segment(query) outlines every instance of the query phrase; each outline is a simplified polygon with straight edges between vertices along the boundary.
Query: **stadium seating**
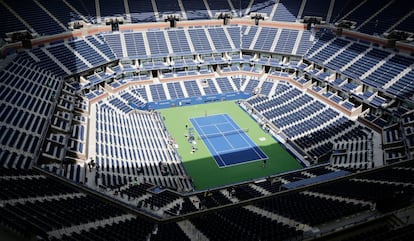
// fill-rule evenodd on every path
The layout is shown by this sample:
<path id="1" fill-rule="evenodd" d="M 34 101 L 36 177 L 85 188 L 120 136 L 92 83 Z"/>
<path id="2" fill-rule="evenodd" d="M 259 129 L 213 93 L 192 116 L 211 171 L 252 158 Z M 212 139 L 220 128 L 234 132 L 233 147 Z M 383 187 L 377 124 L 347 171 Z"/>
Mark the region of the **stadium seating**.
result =
<path id="1" fill-rule="evenodd" d="M 126 48 L 127 50 L 127 56 L 142 57 L 146 56 L 147 53 L 145 43 L 144 45 L 144 40 L 141 32 L 137 32 L 135 33 L 125 33 L 124 35 Z"/>
<path id="2" fill-rule="evenodd" d="M 193 1 L 186 1 L 182 2 L 184 8 L 186 12 L 185 11 L 188 20 L 207 19 L 209 18 L 209 14 L 205 5 L 204 6 L 204 2 L 200 0 L 197 0 Z"/>
<path id="3" fill-rule="evenodd" d="M 190 55 L 195 53 L 202 54 L 220 53 L 238 51 L 242 48 L 260 51 L 275 51 L 281 53 L 303 55 L 307 46 L 310 46 L 309 32 L 295 30 L 251 27 L 249 34 L 241 34 L 239 30 L 246 31 L 235 26 L 227 27 L 205 28 L 176 29 L 159 31 L 110 33 L 99 34 L 62 42 L 57 42 L 53 45 L 33 49 L 30 54 L 22 53 L 23 57 L 32 59 L 41 66 L 59 75 L 65 76 L 82 72 L 109 62 L 117 58 L 126 59 L 132 59 L 139 58 L 143 59 L 140 67 L 144 70 L 167 68 L 162 61 L 157 60 L 157 58 L 173 54 L 178 56 L 185 55 Z M 220 64 L 228 63 L 218 56 L 214 59 L 204 58 L 205 64 Z M 191 66 L 191 61 L 181 66 L 179 61 L 174 67 Z M 281 31 L 280 38 L 275 39 L 275 34 Z M 262 33 L 255 37 L 256 31 Z M 191 44 L 187 41 L 191 39 Z"/>
<path id="4" fill-rule="evenodd" d="M 42 9 L 43 5 L 40 6 L 33 1 L 27 1 L 27 3 L 23 5 L 18 3 L 14 1 L 6 1 L 6 3 L 9 7 L 13 9 L 18 16 L 24 16 L 26 23 L 30 23 L 30 27 L 34 30 L 33 31 L 40 35 L 48 35 L 60 33 L 67 30 L 66 25 L 68 23 L 62 23 L 58 22 L 50 16 Z M 66 12 L 66 17 L 70 12 Z M 21 30 L 27 29 L 27 27 L 23 29 L 16 29 Z"/>
<path id="5" fill-rule="evenodd" d="M 413 163 L 414 149 L 414 119 L 412 107 L 414 87 L 414 60 L 409 43 L 399 41 L 390 49 L 383 37 L 394 30 L 413 32 L 413 11 L 400 0 L 389 1 L 253 0 L 195 0 L 94 1 L 36 0 L 19 1 L 5 0 L 0 2 L 1 59 L 0 64 L 0 236 L 11 233 L 19 239 L 72 240 L 298 240 L 336 236 L 335 240 L 412 240 L 413 234 L 410 217 L 414 192 Z M 164 125 L 163 117 L 151 107 L 172 106 L 186 99 L 205 101 L 225 99 L 231 95 L 244 97 L 236 102 L 303 165 L 319 164 L 287 173 L 273 173 L 269 176 L 206 190 L 196 190 Z M 22 45 L 18 35 L 4 34 L 24 29 L 33 35 L 32 46 Z M 180 17 L 178 28 L 163 28 L 164 16 L 177 13 Z M 231 13 L 238 24 L 218 25 L 217 13 Z M 321 17 L 324 22 L 317 29 L 302 23 L 305 16 Z M 111 31 L 104 21 L 116 17 L 123 20 L 118 31 Z M 334 26 L 341 20 L 355 21 L 341 36 Z M 67 24 L 72 21 L 81 21 L 84 29 L 72 31 Z M 249 14 L 264 13 L 266 17 L 256 25 Z"/>
<path id="6" fill-rule="evenodd" d="M 133 4 L 133 0 L 128 0 L 128 5 L 130 9 L 131 17 L 131 22 L 134 23 L 145 22 L 149 22 L 156 21 L 155 14 L 151 1 L 149 0 L 142 1 L 140 4 Z"/>
<path id="7" fill-rule="evenodd" d="M 276 28 L 269 28 L 271 29 L 264 28 L 260 28 L 259 30 L 260 32 L 257 38 L 258 38 L 253 48 L 253 49 L 262 50 L 260 51 L 270 52 L 272 51 L 271 47 L 272 47 L 274 41 L 276 41 L 275 39 L 276 33 L 277 35 L 278 29 Z"/>
<path id="8" fill-rule="evenodd" d="M 369 129 L 365 129 L 358 126 L 344 117 L 339 117 L 338 113 L 326 107 L 321 103 L 302 93 L 298 90 L 289 85 L 280 82 L 276 87 L 274 95 L 269 97 L 259 97 L 247 100 L 247 103 L 265 118 L 280 130 L 282 134 L 299 145 L 301 149 L 306 151 L 310 157 L 318 158 L 331 151 L 334 143 L 340 140 L 348 141 L 353 138 L 360 137 L 367 137 L 370 132 Z M 340 130 L 345 130 L 342 134 Z"/>
<path id="9" fill-rule="evenodd" d="M 167 47 L 165 38 L 163 32 L 147 32 L 146 34 L 148 43 L 150 48 L 151 56 L 162 56 L 169 52 Z"/>
<path id="10" fill-rule="evenodd" d="M 62 85 L 62 79 L 49 73 L 30 63 L 27 60 L 18 59 L 10 63 L 6 68 L 1 71 L 2 80 L 2 86 L 1 99 L 6 101 L 2 103 L 1 120 L 2 120 L 1 143 L 3 145 L 1 155 L 2 165 L 16 168 L 27 167 L 31 166 L 37 154 L 41 144 L 40 139 L 45 136 L 47 122 L 51 115 L 54 107 L 53 101 Z"/>
<path id="11" fill-rule="evenodd" d="M 2 5 L 0 5 L 0 12 L 2 16 L 6 19 L 6 18 L 11 20 L 13 21 L 3 21 L 0 23 L 1 25 L 1 37 L 3 38 L 5 35 L 7 33 L 19 30 L 23 30 L 26 28 L 23 23 L 20 22 L 7 8 Z"/>
<path id="12" fill-rule="evenodd" d="M 412 183 L 412 171 L 396 167 L 358 175 L 353 178 L 312 188 L 307 191 L 295 192 L 280 196 L 275 196 L 269 199 L 256 201 L 253 205 L 249 205 L 205 213 L 204 215 L 191 218 L 187 221 L 192 223 L 198 231 L 211 238 L 217 237 L 226 238 L 230 234 L 228 228 L 240 228 L 240 230 L 255 230 L 247 235 L 265 237 L 274 237 L 278 235 L 282 237 L 301 237 L 303 230 L 294 226 L 295 222 L 314 225 L 321 225 L 332 219 L 336 220 L 368 210 L 372 202 L 382 205 L 384 199 L 393 196 L 397 192 L 410 196 L 413 192 L 412 187 L 399 184 L 403 181 Z M 12 175 L 16 177 L 8 181 L 9 185 L 3 185 L 2 200 L 21 199 L 19 203 L 8 202 L 0 211 L 4 214 L 1 219 L 2 223 L 24 232 L 24 227 L 34 227 L 34 232 L 45 238 L 71 237 L 77 240 L 80 234 L 84 236 L 93 235 L 122 235 L 128 238 L 132 233 L 129 229 L 133 223 L 138 223 L 143 236 L 150 234 L 156 236 L 162 235 L 163 225 L 158 226 L 152 222 L 144 221 L 142 217 L 128 215 L 111 204 L 102 201 L 87 194 L 83 194 L 70 187 L 45 176 L 37 171 L 33 171 L 10 169 L 0 169 L 0 175 Z M 202 205 L 208 207 L 214 207 L 218 205 L 231 204 L 230 199 L 223 195 L 224 192 L 211 191 L 207 194 L 198 195 L 199 200 L 203 200 Z M 132 185 L 123 192 L 131 196 L 141 197 L 150 186 L 146 184 Z M 168 232 L 181 233 L 178 237 L 186 239 L 189 235 L 181 225 L 173 227 L 176 223 L 169 223 Z M 56 232 L 65 228 L 80 225 L 87 223 L 96 223 L 91 229 L 87 228 L 74 232 Z M 161 196 L 153 196 L 147 200 L 147 203 L 169 202 L 166 193 Z M 35 178 L 35 183 L 31 180 L 28 185 L 33 185 L 33 188 L 27 187 L 29 192 L 14 187 L 20 183 L 28 181 L 27 177 Z M 240 187 L 235 189 L 235 197 L 245 197 L 247 190 L 253 191 L 250 186 Z M 27 197 L 45 196 L 54 198 L 42 202 L 38 201 L 33 202 L 23 201 Z M 309 173 L 319 174 L 331 172 L 325 168 L 313 168 L 305 171 Z M 271 221 L 270 215 L 280 215 L 293 221 Z M 265 181 L 252 184 L 267 187 L 278 184 L 270 184 Z M 52 189 L 36 188 L 39 181 L 47 185 Z M 265 228 L 270 224 L 279 226 L 277 234 L 273 229 Z M 100 223 L 94 220 L 120 220 Z M 400 194 L 400 202 L 393 207 L 397 208 L 403 204 Z M 120 233 L 111 231 L 124 228 L 126 230 Z M 196 210 L 189 203 L 185 205 L 192 210 Z M 381 180 L 387 183 L 371 182 L 374 180 Z M 31 222 L 24 222 L 22 217 L 26 217 Z M 143 230 L 144 225 L 148 225 L 148 231 Z M 257 232 L 258 227 L 263 227 L 262 232 Z M 40 210 L 48 216 L 40 215 Z M 55 215 L 59 208 L 60 216 Z M 413 163 L 404 163 L 404 167 Z M 336 197 L 343 197 L 340 202 Z M 80 211 L 85 215 L 80 218 Z M 310 210 L 319 214 L 313 215 Z M 22 225 L 16 227 L 16 222 Z M 139 234 L 134 231 L 134 237 Z M 321 209 L 325 210 L 321 216 Z M 360 203 L 354 202 L 361 199 Z M 221 224 L 214 228 L 215 224 Z"/>
<path id="13" fill-rule="evenodd" d="M 306 16 L 317 16 L 330 23 L 335 23 L 345 17 L 349 20 L 357 22 L 357 29 L 364 33 L 380 35 L 393 29 L 398 29 L 409 32 L 412 28 L 407 24 L 410 20 L 410 14 L 407 8 L 402 8 L 398 1 L 378 6 L 373 0 L 360 5 L 353 1 L 347 5 L 335 1 L 330 12 L 329 5 L 319 0 L 305 1 L 282 1 L 274 7 L 273 1 L 231 1 L 230 5 L 228 1 L 211 2 L 207 1 L 181 2 L 181 7 L 178 1 L 145 1 L 139 5 L 130 0 L 126 6 L 124 3 L 116 4 L 106 0 L 100 0 L 98 5 L 93 2 L 87 4 L 76 1 L 72 4 L 66 3 L 61 4 L 54 2 L 50 4 L 42 0 L 36 4 L 30 0 L 25 9 L 11 1 L 6 1 L 7 6 L 3 11 L 16 21 L 16 27 L 10 28 L 2 28 L 2 34 L 16 29 L 21 30 L 29 28 L 20 21 L 30 22 L 30 27 L 39 35 L 60 33 L 67 30 L 68 22 L 75 20 L 82 20 L 88 23 L 95 23 L 101 21 L 106 17 L 120 16 L 133 23 L 146 22 L 153 22 L 165 15 L 172 14 L 178 14 L 185 19 L 207 19 L 214 18 L 216 13 L 223 12 L 230 12 L 235 16 L 242 16 L 256 12 L 265 13 L 269 19 L 275 21 L 294 22 Z M 390 19 L 390 16 L 402 16 L 386 22 L 380 19 Z M 9 12 L 10 8 L 20 17 L 18 18 Z M 376 17 L 369 19 L 365 16 L 374 16 Z"/>
<path id="14" fill-rule="evenodd" d="M 298 31 L 294 30 L 282 30 L 278 41 L 276 47 L 274 51 L 276 52 L 285 53 L 292 53 L 293 48 L 298 34 Z"/>
<path id="15" fill-rule="evenodd" d="M 233 209 L 227 210 L 216 214 L 212 214 L 202 217 L 194 218 L 190 220 L 198 229 L 210 239 L 219 240 L 225 240 L 235 238 L 239 240 L 246 239 L 246 240 L 253 239 L 266 239 L 273 238 L 282 239 L 293 238 L 302 234 L 293 228 L 258 214 L 242 208 L 235 208 Z M 257 232 L 253 233 L 246 232 L 250 228 L 257 229 Z M 222 229 L 221 227 L 226 227 L 226 229 Z"/>
<path id="16" fill-rule="evenodd" d="M 132 112 L 131 107 L 117 98 L 108 101 L 108 103 L 102 103 L 97 111 L 96 150 L 96 160 L 98 165 L 102 170 L 101 176 L 114 174 L 133 179 L 138 176 L 142 180 L 146 180 L 155 184 L 175 189 L 180 188 L 184 190 L 191 188 L 189 184 L 182 184 L 180 177 L 185 175 L 180 167 L 174 165 L 179 162 L 173 150 L 169 147 L 167 133 L 165 133 L 162 126 L 152 120 L 156 119 L 160 122 L 160 116 L 148 113 L 141 114 Z M 126 185 L 123 181 L 112 181 L 108 177 L 105 181 L 106 186 L 121 184 Z M 134 139 L 125 137 L 121 134 L 121 130 L 133 133 Z M 161 167 L 165 163 L 169 171 L 167 175 L 163 175 Z M 126 113 L 130 112 L 127 116 L 122 116 L 122 121 L 118 115 L 123 112 Z M 117 121 L 114 127 L 109 120 Z M 142 173 L 136 173 L 136 169 L 142 171 Z M 116 146 L 122 143 L 122 147 Z"/>
<path id="17" fill-rule="evenodd" d="M 284 0 L 279 2 L 283 4 L 278 5 L 278 8 L 277 8 L 272 20 L 276 21 L 291 22 L 295 22 L 297 18 L 298 12 L 302 1 L 290 1 Z"/>
<path id="18" fill-rule="evenodd" d="M 121 3 L 116 3 L 109 1 L 103 0 L 105 1 L 100 1 L 99 8 L 100 6 L 100 15 L 101 17 L 105 17 L 110 16 L 108 17 L 115 16 L 124 15 L 126 11 L 125 12 L 125 7 L 123 2 Z"/>
<path id="19" fill-rule="evenodd" d="M 296 194 L 290 195 L 263 201 L 258 203 L 257 206 L 270 212 L 279 214 L 296 220 L 309 225 L 315 225 L 324 223 L 330 220 L 334 220 L 340 217 L 344 217 L 370 208 L 367 205 L 355 204 L 345 202 L 332 199 L 328 199 L 303 193 L 298 193 Z M 320 207 L 325 212 L 321 213 L 319 210 Z M 305 213 L 303 210 L 304 209 L 308 210 Z M 309 210 L 313 210 L 313 213 Z"/>
<path id="20" fill-rule="evenodd" d="M 333 41 L 331 37 L 327 38 L 322 36 L 320 45 L 317 43 L 304 55 L 310 60 L 326 66 L 336 71 L 340 72 L 349 77 L 360 81 L 365 84 L 391 93 L 402 98 L 406 98 L 410 88 L 408 79 L 411 74 L 411 70 L 409 66 L 414 62 L 413 59 L 402 54 L 395 53 L 379 48 L 362 45 L 358 43 L 350 43 L 348 40 L 336 38 Z M 409 90 L 405 90 L 401 92 L 396 90 L 396 86 L 400 86 L 404 89 L 408 88 Z M 356 87 L 343 89 L 347 92 L 352 92 L 350 91 Z"/>

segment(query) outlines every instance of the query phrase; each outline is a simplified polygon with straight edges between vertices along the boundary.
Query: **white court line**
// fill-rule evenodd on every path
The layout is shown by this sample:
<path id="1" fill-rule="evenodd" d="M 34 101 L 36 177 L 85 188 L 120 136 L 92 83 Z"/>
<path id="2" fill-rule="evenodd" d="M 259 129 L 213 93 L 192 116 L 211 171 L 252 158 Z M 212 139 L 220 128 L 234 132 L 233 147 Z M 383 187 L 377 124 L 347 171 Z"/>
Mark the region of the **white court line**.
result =
<path id="1" fill-rule="evenodd" d="M 239 134 L 241 137 L 246 143 L 247 141 L 248 146 L 252 148 L 258 157 L 263 159 L 259 153 L 258 153 L 254 147 L 255 146 L 258 146 L 254 143 L 253 142 L 254 146 L 253 146 L 248 142 L 250 141 L 246 140 L 244 136 Z M 227 114 L 224 115 L 226 120 L 230 123 L 230 125 L 234 128 L 233 122 L 235 124 L 231 119 L 227 119 L 229 118 Z M 267 158 L 268 158 L 266 154 L 262 151 L 261 151 L 266 157 Z M 246 135 L 244 135 L 248 138 L 249 138 L 252 143 L 253 141 Z"/>
<path id="2" fill-rule="evenodd" d="M 214 124 L 210 124 L 204 125 L 202 126 L 197 124 L 200 128 L 201 130 L 201 127 L 210 127 L 214 126 L 218 131 L 218 132 L 210 134 L 211 135 L 217 135 L 219 138 L 220 134 L 225 140 L 231 148 L 231 150 L 239 150 L 239 148 L 235 148 L 227 138 L 228 135 L 225 135 L 226 132 L 221 131 L 218 127 L 218 125 L 227 124 L 231 124 L 229 125 L 233 128 L 231 131 L 227 131 L 229 132 L 241 130 L 240 128 L 235 128 L 229 121 L 227 117 L 226 119 L 227 114 L 218 114 L 214 116 L 224 116 L 222 117 L 226 120 L 223 122 L 218 122 L 220 123 L 215 122 Z M 248 142 L 247 143 L 247 147 L 252 147 Z M 233 134 L 235 135 L 236 134 L 240 135 L 241 134 L 237 132 Z M 220 156 L 220 151 L 219 153 L 216 149 L 216 151 Z M 207 139 L 211 139 L 209 138 L 207 137 Z M 203 133 L 205 133 L 204 130 Z M 246 144 L 246 141 L 245 142 Z M 211 142 L 210 143 L 211 145 Z"/>
<path id="3" fill-rule="evenodd" d="M 242 133 L 235 132 L 234 135 L 239 135 L 240 139 L 243 139 L 244 143 L 248 145 L 241 148 L 235 148 L 227 138 L 227 136 L 218 128 L 217 125 L 224 124 L 229 124 L 233 129 L 232 131 L 242 130 L 236 125 L 237 126 L 233 126 L 236 124 L 234 123 L 231 118 L 230 120 L 228 114 L 216 114 L 222 116 L 223 116 L 226 121 L 212 124 L 203 125 L 199 125 L 196 119 L 198 118 L 202 118 L 204 117 L 191 118 L 197 125 L 200 129 L 204 136 L 207 136 L 207 140 L 210 145 L 211 145 L 213 150 L 215 151 L 218 156 L 220 160 L 224 165 L 225 166 L 231 166 L 239 164 L 244 164 L 249 162 L 258 161 L 266 159 L 268 159 L 268 156 L 262 151 L 260 149 L 247 135 L 243 136 Z M 213 126 L 220 132 L 216 133 L 212 133 L 214 134 L 221 135 L 229 145 L 232 149 L 229 149 L 230 152 L 236 152 L 240 150 L 244 150 L 246 147 L 253 150 L 258 158 L 259 159 L 248 161 L 246 161 L 234 164 L 226 165 L 226 164 L 221 155 L 229 153 L 229 152 L 224 153 L 222 152 L 217 151 L 215 147 L 210 140 L 210 139 L 207 134 L 203 131 L 202 127 L 210 127 L 208 126 Z M 260 155 L 254 147 L 258 147 L 261 152 L 264 156 Z M 249 138 L 247 139 L 247 141 L 245 137 Z M 251 142 L 252 144 L 249 143 Z"/>
<path id="4" fill-rule="evenodd" d="M 223 160 L 219 152 L 215 149 L 214 145 L 210 142 L 209 138 L 207 138 L 207 140 L 217 154 L 221 161 L 224 166 L 227 166 L 225 162 Z M 200 125 L 198 125 L 198 123 L 196 119 L 190 119 L 195 122 L 200 129 L 201 132 L 205 135 L 205 134 Z"/>
<path id="5" fill-rule="evenodd" d="M 218 128 L 216 124 L 215 125 L 216 129 L 220 132 L 216 134 L 221 134 L 222 136 L 232 149 L 230 150 L 238 149 L 236 148 L 235 148 L 227 138 L 225 134 L 224 133 L 226 132 L 223 132 Z M 221 123 L 220 123 L 218 124 L 223 124 Z M 238 134 L 236 133 L 235 133 L 233 134 Z"/>
<path id="6" fill-rule="evenodd" d="M 228 122 L 223 122 L 217 123 L 217 122 L 213 124 L 200 125 L 198 124 L 199 127 L 214 126 L 212 125 L 219 124 L 223 124 Z M 208 116 L 206 117 L 211 117 L 218 116 L 223 116 L 227 114 L 213 114 L 215 115 L 210 115 Z M 201 117 L 189 118 L 191 119 L 195 119 L 193 120 L 200 118 L 207 118 L 205 117 L 207 116 L 199 116 Z"/>

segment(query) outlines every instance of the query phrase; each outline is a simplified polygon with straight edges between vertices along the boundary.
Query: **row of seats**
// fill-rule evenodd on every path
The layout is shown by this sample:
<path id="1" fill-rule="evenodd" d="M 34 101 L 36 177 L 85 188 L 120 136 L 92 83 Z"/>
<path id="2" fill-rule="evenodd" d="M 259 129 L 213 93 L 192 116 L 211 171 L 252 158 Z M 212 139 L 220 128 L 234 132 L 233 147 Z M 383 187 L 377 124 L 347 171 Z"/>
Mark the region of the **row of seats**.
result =
<path id="1" fill-rule="evenodd" d="M 361 138 L 344 141 L 339 141 L 335 143 L 332 149 L 332 154 L 330 158 L 330 162 L 332 166 L 339 167 L 348 167 L 356 169 L 365 169 L 374 167 L 373 152 L 373 142 L 369 137 L 365 136 L 361 136 Z"/>
<path id="2" fill-rule="evenodd" d="M 183 85 L 179 82 L 170 82 L 162 84 L 153 84 L 141 87 L 133 87 L 127 90 L 120 91 L 120 96 L 111 97 L 109 101 L 112 107 L 120 110 L 125 113 L 132 111 L 136 107 L 144 107 L 146 102 L 156 102 L 171 99 L 185 98 L 184 92 L 188 93 L 188 97 L 195 97 L 201 95 L 201 87 L 204 91 L 204 94 L 209 95 L 219 94 L 219 92 L 215 84 L 216 82 L 222 93 L 231 93 L 239 90 L 235 89 L 236 85 L 231 78 L 225 77 L 215 79 L 197 80 L 191 80 L 183 81 Z M 258 80 L 251 80 L 249 84 L 245 87 L 244 92 L 251 93 L 258 84 Z M 152 97 L 149 100 L 148 96 Z"/>
<path id="3" fill-rule="evenodd" d="M 299 222 L 313 226 L 322 224 L 339 218 L 348 216 L 369 209 L 368 205 L 350 203 L 333 199 L 328 199 L 320 197 L 308 195 L 303 193 L 291 194 L 261 201 L 256 204 L 257 206 L 270 212 L 278 214 L 285 217 L 288 217 Z"/>
<path id="4" fill-rule="evenodd" d="M 332 33 L 326 32 L 319 39 L 308 51 L 304 57 L 309 60 L 325 66 L 345 75 L 353 79 L 358 80 L 367 85 L 385 91 L 402 98 L 410 98 L 413 90 L 409 77 L 413 75 L 413 71 L 410 66 L 414 63 L 414 59 L 403 54 L 391 51 L 370 45 L 358 43 L 347 39 L 335 37 Z M 348 83 L 342 87 L 345 92 L 350 92 L 357 86 L 346 86 L 351 83 Z"/>
<path id="5" fill-rule="evenodd" d="M 278 82 L 275 88 L 273 96 L 269 97 L 263 96 L 258 96 L 247 100 L 251 107 L 279 129 L 286 137 L 292 140 L 303 150 L 307 152 L 309 156 L 316 158 L 323 156 L 331 151 L 333 147 L 333 142 L 346 141 L 360 137 L 367 137 L 371 131 L 367 128 L 363 128 L 352 121 L 340 116 L 337 112 L 290 85 L 283 82 Z"/>
<path id="6" fill-rule="evenodd" d="M 192 224 L 211 240 L 228 240 L 232 239 L 243 240 L 289 240 L 301 237 L 302 232 L 295 229 L 295 228 L 260 215 L 241 207 L 231 209 L 219 211 L 216 213 L 211 213 L 200 217 L 192 218 L 190 220 Z"/>
<path id="7" fill-rule="evenodd" d="M 72 194 L 77 192 L 75 190 L 59 184 L 60 183 L 55 182 L 49 178 L 42 176 L 27 176 L 23 178 L 21 176 L 14 179 L 0 179 L 1 187 L 0 200 L 12 200 L 32 198 L 46 196 L 60 195 L 67 194 Z M 11 172 L 10 175 L 14 175 Z"/>
<path id="8" fill-rule="evenodd" d="M 176 223 L 170 223 L 158 225 L 152 222 L 149 222 L 142 218 L 134 218 L 125 220 L 109 225 L 95 227 L 88 230 L 83 230 L 78 233 L 72 233 L 69 235 L 62 235 L 61 239 L 68 240 L 161 240 L 191 240 L 186 235 L 179 227 Z M 56 238 L 51 240 L 60 240 Z"/>
<path id="9" fill-rule="evenodd" d="M 42 164 L 41 166 L 43 169 L 53 173 L 64 177 L 77 183 L 84 183 L 86 169 L 80 165 L 76 164 L 70 164 L 59 166 L 57 166 L 61 164 L 57 164 L 51 163 L 53 164 Z"/>
<path id="10" fill-rule="evenodd" d="M 300 191 L 294 191 L 272 196 L 262 200 L 256 200 L 246 206 L 232 207 L 206 212 L 200 215 L 185 219 L 195 226 L 192 234 L 200 232 L 210 239 L 221 240 L 237 237 L 241 240 L 262 239 L 267 240 L 276 237 L 283 239 L 302 239 L 303 232 L 297 224 L 306 224 L 312 227 L 319 227 L 352 216 L 357 217 L 360 213 L 376 215 L 380 212 L 396 210 L 410 203 L 414 190 L 410 184 L 414 184 L 412 162 L 406 162 L 395 166 L 357 174 L 351 178 L 323 184 Z M 2 178 L 3 186 L 2 198 L 3 205 L 0 209 L 0 220 L 2 224 L 23 233 L 30 232 L 44 238 L 55 240 L 62 238 L 69 240 L 99 239 L 111 237 L 115 239 L 138 237 L 150 240 L 162 240 L 172 235 L 171 239 L 187 240 L 189 237 L 176 221 L 160 225 L 136 215 L 132 216 L 110 203 L 88 194 L 82 194 L 52 177 L 48 178 L 34 170 L 8 169 L 0 168 L 0 175 L 14 176 L 11 178 Z M 197 199 L 206 207 L 215 207 L 232 203 L 220 190 L 214 190 L 197 194 Z M 146 201 L 156 208 L 181 198 L 173 193 L 162 192 L 158 194 L 153 193 Z M 234 195 L 238 197 L 255 196 L 252 186 L 256 185 L 265 187 L 273 184 L 266 180 L 267 184 L 257 182 L 235 187 Z M 134 184 L 123 190 L 124 194 L 141 197 L 153 186 L 148 184 Z M 332 172 L 332 168 L 319 167 L 297 172 L 321 174 Z M 198 210 L 188 197 L 183 197 L 182 210 Z M 271 219 L 275 214 L 284 218 L 277 221 Z M 27 185 L 25 192 L 18 188 L 22 184 Z M 42 198 L 42 200 L 28 201 L 28 198 Z M 10 202 L 15 199 L 20 199 L 20 202 Z M 79 225 L 83 228 L 70 229 Z M 287 175 L 284 179 L 289 179 Z M 373 202 L 377 205 L 369 204 Z"/>
<path id="11" fill-rule="evenodd" d="M 410 224 L 402 227 L 398 227 L 394 229 L 386 225 L 377 228 L 373 230 L 366 231 L 359 234 L 353 235 L 350 237 L 341 240 L 344 241 L 383 241 L 381 240 L 388 241 L 394 241 L 399 240 L 408 241 L 413 239 L 414 237 L 414 224 Z"/>
<path id="12" fill-rule="evenodd" d="M 43 151 L 41 156 L 53 163 L 54 162 L 60 163 L 64 160 L 66 152 L 70 156 L 79 155 L 84 157 L 86 150 L 85 148 L 87 119 L 78 114 L 74 114 L 76 99 L 74 92 L 75 91 L 73 87 L 65 83 L 63 87 L 60 95 L 56 101 L 58 103 L 52 118 L 48 133 L 45 138 Z M 80 172 L 73 176 L 73 171 L 71 171 L 70 179 L 80 183 Z"/>
<path id="13" fill-rule="evenodd" d="M 5 101 L 1 103 L 0 118 L 2 122 L 0 138 L 0 142 L 3 147 L 0 152 L 1 165 L 16 168 L 29 167 L 40 147 L 41 142 L 41 138 L 45 135 L 47 122 L 51 115 L 54 107 L 54 99 L 57 94 L 62 83 L 61 79 L 50 73 L 41 69 L 28 61 L 17 57 L 4 68 L 0 71 L 0 75 L 2 80 L 1 84 L 2 90 L 0 91 L 1 99 Z"/>
<path id="14" fill-rule="evenodd" d="M 69 197 L 65 198 L 21 203 L 7 204 L 0 209 L 3 219 L 9 220 L 16 219 L 26 220 L 28 223 L 20 228 L 26 227 L 29 225 L 36 228 L 46 236 L 46 233 L 51 231 L 73 226 L 92 222 L 118 216 L 125 214 L 126 213 L 117 207 L 106 203 L 101 200 L 88 196 L 78 196 L 74 197 Z"/>
<path id="15" fill-rule="evenodd" d="M 129 17 L 132 23 L 157 21 L 154 9 L 161 15 L 176 13 L 185 19 L 192 20 L 214 18 L 216 13 L 223 12 L 230 12 L 236 16 L 244 16 L 256 12 L 266 13 L 268 19 L 274 21 L 295 22 L 304 16 L 321 16 L 324 21 L 334 23 L 345 15 L 348 20 L 355 21 L 362 27 L 357 30 L 370 34 L 382 34 L 391 27 L 412 32 L 412 27 L 409 25 L 411 18 L 401 19 L 410 12 L 406 8 L 402 8 L 398 1 L 394 2 L 381 11 L 373 0 L 360 5 L 354 1 L 347 5 L 335 2 L 332 7 L 332 17 L 326 20 L 330 4 L 319 0 L 305 1 L 298 0 L 294 1 L 282 1 L 276 5 L 271 1 L 251 1 L 233 1 L 229 2 L 223 1 L 218 2 L 206 1 L 183 2 L 181 6 L 176 2 L 171 3 L 163 0 L 153 1 L 145 0 L 141 4 L 137 4 L 131 0 L 127 0 L 127 4 L 115 4 L 107 0 L 100 0 L 98 5 L 94 2 L 86 4 L 82 3 L 63 4 L 47 2 L 43 0 L 36 4 L 32 0 L 23 8 L 12 1 L 6 1 L 7 5 L 14 11 L 10 12 L 8 8 L 2 6 L 2 13 L 16 23 L 10 26 L 6 24 L 1 25 L 3 30 L 1 34 L 26 28 L 20 19 L 30 24 L 34 31 L 41 35 L 57 34 L 68 30 L 67 23 L 74 20 L 83 20 L 90 23 L 97 23 L 97 5 L 99 9 L 100 17 L 113 16 L 120 16 L 127 17 L 126 13 L 130 13 Z M 402 16 L 392 21 L 378 21 L 378 19 L 389 19 L 394 16 Z M 367 18 L 378 13 L 376 20 Z M 303 12 L 299 10 L 303 7 Z"/>
<path id="16" fill-rule="evenodd" d="M 387 197 L 391 196 L 395 193 L 403 192 L 412 195 L 414 190 L 410 187 L 399 184 L 392 184 L 369 182 L 365 182 L 358 180 L 352 179 L 337 182 L 335 185 L 325 185 L 313 188 L 309 191 L 331 195 L 357 199 L 360 200 L 376 202 L 380 201 Z"/>
<path id="17" fill-rule="evenodd" d="M 93 67 L 94 66 L 98 66 L 109 62 L 115 58 L 115 56 L 108 44 L 101 35 L 89 36 L 83 38 L 76 39 L 69 41 L 61 41 L 47 47 L 40 48 L 36 48 L 30 51 L 32 55 L 22 55 L 34 62 L 38 63 L 47 69 L 59 75 L 63 75 L 64 76 L 81 72 Z"/>
<path id="18" fill-rule="evenodd" d="M 190 190 L 192 185 L 187 181 L 181 182 L 182 178 L 185 174 L 180 166 L 181 165 L 169 143 L 169 137 L 165 131 L 158 114 L 152 113 L 144 113 L 132 112 L 127 115 L 121 117 L 115 109 L 113 109 L 106 104 L 102 103 L 97 105 L 96 128 L 96 160 L 102 174 L 106 173 L 119 175 L 135 179 L 135 177 L 147 178 L 157 185 L 163 186 L 167 186 L 173 189 Z M 107 179 L 105 185 L 112 184 Z"/>

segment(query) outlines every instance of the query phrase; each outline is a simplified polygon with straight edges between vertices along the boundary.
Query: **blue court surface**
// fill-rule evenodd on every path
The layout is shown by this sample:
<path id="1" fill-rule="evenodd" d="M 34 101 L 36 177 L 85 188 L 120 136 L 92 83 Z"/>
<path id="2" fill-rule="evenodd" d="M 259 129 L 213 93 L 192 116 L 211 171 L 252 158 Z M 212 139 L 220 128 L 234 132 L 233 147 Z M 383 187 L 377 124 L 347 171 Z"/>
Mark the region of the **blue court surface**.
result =
<path id="1" fill-rule="evenodd" d="M 219 167 L 224 167 L 254 161 L 263 160 L 269 158 L 253 142 L 245 133 L 247 130 L 243 130 L 226 114 L 218 114 L 209 116 L 193 118 L 190 119 L 191 122 L 198 134 L 201 140 L 203 141 L 214 158 Z"/>

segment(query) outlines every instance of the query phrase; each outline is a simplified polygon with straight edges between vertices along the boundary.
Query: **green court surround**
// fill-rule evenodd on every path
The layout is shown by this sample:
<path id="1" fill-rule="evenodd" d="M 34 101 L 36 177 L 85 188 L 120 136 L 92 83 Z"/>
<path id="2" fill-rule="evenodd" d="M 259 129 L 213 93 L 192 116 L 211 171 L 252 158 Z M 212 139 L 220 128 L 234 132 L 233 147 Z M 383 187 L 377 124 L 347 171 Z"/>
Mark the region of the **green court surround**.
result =
<path id="1" fill-rule="evenodd" d="M 225 101 L 206 104 L 185 106 L 159 110 L 164 118 L 167 129 L 178 145 L 178 153 L 181 157 L 186 170 L 193 180 L 196 190 L 202 190 L 249 180 L 302 168 L 298 161 L 293 157 L 275 140 L 267 133 L 263 131 L 255 121 L 241 108 L 233 101 Z M 264 168 L 261 161 L 254 162 L 222 168 L 218 167 L 207 148 L 201 140 L 196 140 L 197 151 L 192 154 L 192 146 L 187 141 L 183 134 L 187 133 L 186 125 L 191 128 L 190 118 L 212 114 L 222 114 L 227 113 L 237 124 L 242 129 L 249 129 L 249 132 L 246 133 L 252 140 L 269 158 Z"/>

